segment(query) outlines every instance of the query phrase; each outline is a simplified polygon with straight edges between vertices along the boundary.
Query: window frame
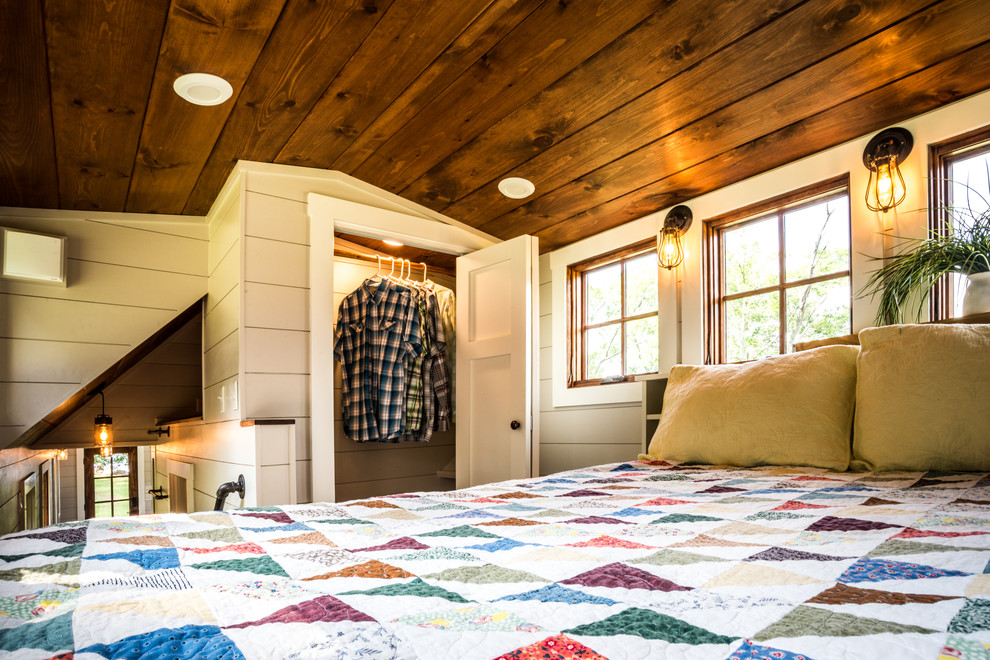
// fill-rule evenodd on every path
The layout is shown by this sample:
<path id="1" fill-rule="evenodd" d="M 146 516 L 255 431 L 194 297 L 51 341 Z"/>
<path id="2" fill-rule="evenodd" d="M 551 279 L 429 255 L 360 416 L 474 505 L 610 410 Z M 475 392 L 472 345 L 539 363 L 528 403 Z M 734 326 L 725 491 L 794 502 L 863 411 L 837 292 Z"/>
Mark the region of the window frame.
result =
<path id="1" fill-rule="evenodd" d="M 705 220 L 703 224 L 702 249 L 702 282 L 705 304 L 703 324 L 705 336 L 705 364 L 723 364 L 726 360 L 725 302 L 777 291 L 779 316 L 778 348 L 783 355 L 785 349 L 786 321 L 786 290 L 793 288 L 844 277 L 849 278 L 850 294 L 850 331 L 855 326 L 853 320 L 854 309 L 853 300 L 852 204 L 850 194 L 850 177 L 848 173 L 788 192 Z M 844 194 L 849 202 L 849 264 L 845 270 L 799 280 L 785 281 L 785 267 L 786 238 L 783 215 L 788 211 L 824 201 Z M 725 296 L 725 265 L 722 236 L 724 231 L 767 219 L 775 214 L 778 218 L 778 259 L 779 277 L 776 285 Z"/>
<path id="2" fill-rule="evenodd" d="M 83 455 L 85 482 L 84 494 L 85 498 L 85 519 L 94 519 L 96 502 L 95 487 L 94 458 L 100 450 L 92 447 L 86 447 Z M 139 511 L 137 475 L 138 470 L 137 447 L 122 447 L 113 449 L 113 454 L 127 454 L 129 462 L 128 487 L 128 504 L 129 516 L 138 515 Z M 112 489 L 110 502 L 123 501 L 119 499 L 112 499 Z"/>
<path id="3" fill-rule="evenodd" d="M 949 215 L 946 210 L 950 200 L 951 182 L 948 169 L 953 161 L 973 155 L 990 152 L 990 124 L 960 135 L 929 145 L 929 162 L 928 191 L 929 199 L 928 228 L 931 232 L 943 235 L 947 232 Z M 931 321 L 940 321 L 953 318 L 955 302 L 951 279 L 947 276 L 943 276 L 932 289 L 929 296 L 929 313 Z"/>
<path id="4" fill-rule="evenodd" d="M 587 350 L 587 329 L 618 324 L 624 328 L 620 332 L 621 347 L 620 352 L 624 373 L 626 361 L 626 354 L 624 325 L 628 322 L 653 316 L 659 319 L 659 271 L 657 306 L 656 310 L 625 317 L 625 263 L 655 250 L 656 238 L 649 238 L 630 245 L 567 265 L 566 297 L 567 321 L 567 389 L 602 386 L 602 378 L 586 378 L 585 365 Z M 622 315 L 619 319 L 590 325 L 585 323 L 586 297 L 585 275 L 591 271 L 617 263 L 621 264 L 620 289 Z M 633 382 L 639 376 L 657 374 L 658 369 L 640 374 L 623 374 L 623 380 L 609 381 L 609 384 L 621 382 Z"/>

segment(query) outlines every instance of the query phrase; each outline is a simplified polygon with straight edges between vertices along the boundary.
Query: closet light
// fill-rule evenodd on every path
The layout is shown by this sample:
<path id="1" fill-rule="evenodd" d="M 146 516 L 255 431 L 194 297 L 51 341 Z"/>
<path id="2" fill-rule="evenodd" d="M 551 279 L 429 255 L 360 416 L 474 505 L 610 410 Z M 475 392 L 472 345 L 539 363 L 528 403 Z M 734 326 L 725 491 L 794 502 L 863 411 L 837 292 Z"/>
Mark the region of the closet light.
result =
<path id="1" fill-rule="evenodd" d="M 384 243 L 391 246 L 400 247 L 404 245 L 403 243 L 392 239 L 383 239 Z"/>
<path id="2" fill-rule="evenodd" d="M 181 76 L 174 81 L 173 86 L 174 91 L 182 98 L 196 105 L 207 106 L 219 105 L 228 100 L 232 95 L 233 91 L 231 85 L 224 79 L 211 74 L 201 73 L 189 73 Z"/>

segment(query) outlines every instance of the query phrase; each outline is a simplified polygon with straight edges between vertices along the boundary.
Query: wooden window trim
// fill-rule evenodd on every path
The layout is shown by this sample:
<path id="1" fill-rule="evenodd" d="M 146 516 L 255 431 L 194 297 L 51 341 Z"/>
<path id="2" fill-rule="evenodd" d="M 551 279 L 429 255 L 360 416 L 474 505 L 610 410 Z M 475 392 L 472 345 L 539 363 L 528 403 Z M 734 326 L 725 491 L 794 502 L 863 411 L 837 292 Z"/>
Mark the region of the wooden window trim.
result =
<path id="1" fill-rule="evenodd" d="M 582 284 L 583 274 L 587 271 L 638 256 L 655 248 L 656 238 L 649 238 L 627 246 L 568 265 L 565 292 L 567 356 L 567 388 L 579 388 L 597 386 L 601 385 L 601 379 L 583 379 L 583 358 L 587 351 L 586 336 L 583 330 L 617 324 L 621 325 L 627 322 L 656 315 L 659 310 L 592 325 L 583 325 L 583 311 L 585 307 L 585 288 Z M 623 361 L 623 372 L 625 369 L 625 333 L 620 330 L 620 338 Z M 625 276 L 620 278 L 622 304 L 624 308 L 625 302 Z M 632 382 L 636 376 L 628 375 L 620 382 Z"/>
<path id="2" fill-rule="evenodd" d="M 947 170 L 952 161 L 985 150 L 990 150 L 990 124 L 938 143 L 929 144 L 929 174 L 928 181 L 929 207 L 928 226 L 930 231 L 941 234 L 946 233 L 948 226 L 948 215 L 946 211 L 950 194 L 950 183 Z M 944 277 L 933 287 L 929 297 L 929 313 L 932 321 L 939 321 L 951 318 L 953 314 L 954 300 L 949 277 Z"/>
<path id="3" fill-rule="evenodd" d="M 94 466 L 93 465 L 94 457 L 98 450 L 92 447 L 84 449 L 83 461 L 84 471 L 85 519 L 92 519 L 95 514 Z M 139 513 L 137 487 L 137 474 L 136 470 L 140 469 L 137 460 L 137 447 L 125 447 L 124 448 L 114 449 L 114 453 L 125 453 L 129 455 L 130 471 L 128 480 L 129 502 L 129 510 L 131 516 Z"/>
<path id="4" fill-rule="evenodd" d="M 784 281 L 784 239 L 783 215 L 787 210 L 843 194 L 849 196 L 849 174 L 846 173 L 707 219 L 703 222 L 702 267 L 702 281 L 704 301 L 703 327 L 705 352 L 704 364 L 724 363 L 726 330 L 723 302 L 774 291 L 784 291 L 789 288 L 845 277 L 850 278 L 850 300 L 852 296 L 850 270 L 789 282 Z M 772 215 L 777 216 L 779 244 L 778 252 L 780 283 L 763 289 L 734 294 L 724 295 L 725 271 L 721 240 L 723 230 L 765 219 Z M 786 299 L 782 294 L 778 301 L 780 317 L 786 318 Z M 778 337 L 778 344 L 783 347 L 785 327 L 781 322 Z"/>

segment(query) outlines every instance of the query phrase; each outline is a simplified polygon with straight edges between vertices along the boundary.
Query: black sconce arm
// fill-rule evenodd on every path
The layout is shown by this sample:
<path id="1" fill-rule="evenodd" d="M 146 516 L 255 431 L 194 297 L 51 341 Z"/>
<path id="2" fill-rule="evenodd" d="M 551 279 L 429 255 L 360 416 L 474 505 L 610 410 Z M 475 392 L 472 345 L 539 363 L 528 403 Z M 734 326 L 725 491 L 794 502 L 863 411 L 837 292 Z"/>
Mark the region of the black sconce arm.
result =
<path id="1" fill-rule="evenodd" d="M 233 492 L 237 492 L 243 500 L 245 492 L 245 480 L 243 475 L 239 475 L 238 480 L 224 483 L 219 486 L 217 490 L 214 511 L 222 511 L 226 497 Z"/>

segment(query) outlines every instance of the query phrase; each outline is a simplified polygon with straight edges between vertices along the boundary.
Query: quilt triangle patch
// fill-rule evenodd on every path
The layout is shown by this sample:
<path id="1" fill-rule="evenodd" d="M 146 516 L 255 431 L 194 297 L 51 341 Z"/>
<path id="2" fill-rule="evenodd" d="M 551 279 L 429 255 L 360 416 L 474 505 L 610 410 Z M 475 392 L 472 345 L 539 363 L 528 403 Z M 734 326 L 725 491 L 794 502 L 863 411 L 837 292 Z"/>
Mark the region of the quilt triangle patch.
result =
<path id="1" fill-rule="evenodd" d="M 778 547 L 775 546 L 759 552 L 744 559 L 743 561 L 783 561 L 798 560 L 821 561 L 841 561 L 854 558 L 848 557 L 834 556 L 791 549 Z"/>
<path id="2" fill-rule="evenodd" d="M 524 492 L 520 491 L 513 491 L 515 492 L 505 493 L 493 496 L 494 498 L 499 499 L 520 499 L 539 498 L 539 496 Z"/>
<path id="3" fill-rule="evenodd" d="M 822 592 L 805 602 L 813 604 L 826 604 L 830 605 L 853 604 L 861 605 L 874 603 L 892 605 L 900 605 L 912 603 L 927 604 L 960 598 L 957 596 L 948 596 L 932 594 L 909 594 L 862 588 L 840 583 L 838 583 Z"/>
<path id="4" fill-rule="evenodd" d="M 495 552 L 514 549 L 520 547 L 536 545 L 539 544 L 520 542 L 513 539 L 505 538 L 500 539 L 484 544 L 468 546 L 465 549 L 475 549 L 490 552 Z"/>
<path id="5" fill-rule="evenodd" d="M 697 504 L 697 502 L 661 497 L 634 505 L 639 507 L 652 506 L 672 506 L 688 504 Z"/>
<path id="6" fill-rule="evenodd" d="M 226 527 L 193 532 L 189 532 L 177 536 L 192 539 L 204 539 L 218 542 L 231 544 L 243 541 L 243 537 L 235 527 Z"/>
<path id="7" fill-rule="evenodd" d="M 418 550 L 427 549 L 431 546 L 422 543 L 410 537 L 402 537 L 393 540 L 381 545 L 351 550 L 353 552 L 371 552 L 393 550 Z"/>
<path id="8" fill-rule="evenodd" d="M 228 626 L 225 628 L 244 628 L 275 623 L 306 623 L 352 621 L 354 622 L 375 621 L 372 617 L 329 595 L 324 595 L 311 600 L 289 606 L 275 612 L 259 620 Z"/>
<path id="9" fill-rule="evenodd" d="M 870 498 L 860 504 L 859 506 L 896 506 L 902 504 L 901 502 L 874 497 L 870 497 Z"/>
<path id="10" fill-rule="evenodd" d="M 595 516 L 594 515 L 562 521 L 565 524 L 617 524 L 626 525 L 631 523 L 613 518 L 609 517 Z"/>
<path id="11" fill-rule="evenodd" d="M 268 575 L 275 575 L 288 578 L 289 576 L 281 566 L 268 555 L 241 559 L 219 560 L 211 562 L 192 564 L 190 568 L 210 570 L 237 571 Z"/>
<path id="12" fill-rule="evenodd" d="M 753 637 L 757 642 L 777 638 L 783 638 L 813 636 L 824 637 L 844 637 L 873 635 L 892 632 L 896 634 L 911 633 L 932 634 L 934 630 L 882 620 L 862 617 L 804 605 L 800 605 L 781 619 L 762 630 Z"/>
<path id="13" fill-rule="evenodd" d="M 990 599 L 967 599 L 965 604 L 949 623 L 948 632 L 955 633 L 971 633 L 990 630 Z"/>
<path id="14" fill-rule="evenodd" d="M 87 541 L 87 526 L 80 526 L 78 527 L 56 528 L 40 532 L 36 532 L 7 537 L 7 540 L 26 539 L 40 539 L 53 541 L 68 544 L 73 544 Z"/>
<path id="15" fill-rule="evenodd" d="M 184 658 L 224 658 L 224 660 L 239 660 L 244 657 L 230 638 L 223 634 L 218 626 L 210 625 L 190 625 L 168 629 L 164 628 L 145 633 L 131 636 L 110 644 L 94 644 L 78 650 L 77 653 L 94 653 L 109 658 L 153 658 L 175 657 L 179 646 Z"/>
<path id="16" fill-rule="evenodd" d="M 526 601 L 533 600 L 541 602 L 554 602 L 570 604 L 579 604 L 584 603 L 606 605 L 616 605 L 617 601 L 584 593 L 576 590 L 566 588 L 555 583 L 538 589 L 518 594 L 505 596 L 496 600 L 515 600 Z"/>
<path id="17" fill-rule="evenodd" d="M 0 616 L 9 617 L 16 619 L 30 620 L 42 616 L 49 616 L 60 610 L 73 608 L 78 599 L 80 590 L 76 588 L 69 589 L 59 589 L 41 590 L 30 593 L 21 593 L 14 596 L 0 597 Z"/>
<path id="18" fill-rule="evenodd" d="M 832 506 L 815 504 L 794 500 L 790 500 L 770 510 L 775 511 L 788 511 L 801 510 L 818 509 L 833 508 Z"/>
<path id="19" fill-rule="evenodd" d="M 318 563 L 327 566 L 332 566 L 347 563 L 363 562 L 364 558 L 349 551 L 337 548 L 327 548 L 295 553 L 284 555 L 288 558 Z"/>
<path id="20" fill-rule="evenodd" d="M 457 527 L 419 534 L 416 536 L 427 537 L 469 537 L 492 538 L 500 538 L 495 534 L 470 525 L 462 525 Z"/>
<path id="21" fill-rule="evenodd" d="M 535 632 L 541 630 L 539 626 L 526 622 L 517 615 L 497 608 L 487 602 L 476 606 L 435 612 L 418 613 L 400 617 L 395 621 L 419 627 L 461 632 Z"/>
<path id="22" fill-rule="evenodd" d="M 860 559 L 846 570 L 836 581 L 845 583 L 864 582 L 874 582 L 888 580 L 908 580 L 973 575 L 971 573 L 891 560 L 864 558 Z"/>
<path id="23" fill-rule="evenodd" d="M 730 586 L 760 586 L 783 585 L 799 585 L 820 583 L 823 581 L 805 575 L 772 567 L 748 563 L 735 565 L 716 576 L 702 586 L 707 589 Z"/>
<path id="24" fill-rule="evenodd" d="M 682 586 L 648 572 L 622 563 L 616 562 L 587 571 L 571 578 L 559 581 L 560 584 L 569 584 L 600 587 L 634 589 L 669 592 L 674 591 L 689 591 L 694 588 Z"/>
<path id="25" fill-rule="evenodd" d="M 24 649 L 38 649 L 49 651 L 69 650 L 73 649 L 73 632 L 72 623 L 73 611 L 62 614 L 33 623 L 24 624 L 14 628 L 0 629 L 0 650 L 13 652 Z"/>
<path id="26" fill-rule="evenodd" d="M 343 592 L 339 595 L 367 595 L 396 596 L 435 597 L 458 603 L 466 603 L 471 602 L 458 594 L 434 585 L 430 585 L 418 577 L 409 582 L 388 584 L 384 586 L 362 591 L 358 590 Z"/>
<path id="27" fill-rule="evenodd" d="M 722 485 L 714 485 L 706 489 L 700 491 L 696 491 L 696 493 L 722 493 L 739 492 L 743 492 L 747 489 L 726 486 Z"/>
<path id="28" fill-rule="evenodd" d="M 155 548 L 153 549 L 101 554 L 88 556 L 84 560 L 91 561 L 97 560 L 106 561 L 120 559 L 133 563 L 147 570 L 175 568 L 180 566 L 177 549 L 172 548 Z"/>
<path id="29" fill-rule="evenodd" d="M 727 644 L 733 642 L 736 638 L 719 635 L 676 618 L 651 610 L 640 608 L 631 608 L 602 620 L 561 631 L 565 634 L 592 636 L 610 636 L 622 634 L 633 635 L 647 639 L 662 640 L 670 642 L 695 645 L 704 644 Z"/>
<path id="30" fill-rule="evenodd" d="M 402 508 L 394 510 L 390 509 L 378 514 L 366 516 L 370 520 L 386 519 L 395 520 L 405 520 L 409 521 L 414 520 L 420 520 L 423 518 Z"/>
<path id="31" fill-rule="evenodd" d="M 209 606 L 195 591 L 181 596 L 172 596 L 135 600 L 116 600 L 103 603 L 96 603 L 77 607 L 79 611 L 89 610 L 102 612 L 113 615 L 126 614 L 137 614 L 152 617 L 161 617 L 163 612 L 167 612 L 170 619 L 177 618 L 193 619 L 199 624 L 215 624 L 216 620 Z"/>
<path id="32" fill-rule="evenodd" d="M 748 640 L 744 640 L 742 645 L 731 654 L 726 660 L 742 659 L 753 660 L 815 660 L 804 654 L 800 654 L 777 648 L 759 645 L 754 644 Z"/>
<path id="33" fill-rule="evenodd" d="M 670 549 L 666 548 L 648 556 L 633 560 L 632 563 L 647 563 L 660 566 L 667 565 L 686 565 L 704 562 L 721 562 L 732 561 L 724 558 Z"/>
<path id="34" fill-rule="evenodd" d="M 191 584 L 181 568 L 171 568 L 141 575 L 131 576 L 110 577 L 88 584 L 88 588 L 104 586 L 123 586 L 144 589 L 150 589 L 176 591 L 193 588 Z"/>
<path id="35" fill-rule="evenodd" d="M 25 558 L 39 556 L 44 556 L 64 558 L 76 558 L 81 556 L 86 544 L 81 542 L 38 553 L 33 553 L 13 555 L 0 555 L 0 560 L 8 563 L 18 561 Z"/>
<path id="36" fill-rule="evenodd" d="M 336 547 L 336 545 L 325 536 L 319 532 L 314 531 L 304 534 L 274 539 L 266 542 L 277 544 L 304 544 L 311 545 L 315 544 Z"/>
<path id="37" fill-rule="evenodd" d="M 953 532 L 930 530 L 922 530 L 912 527 L 908 527 L 890 538 L 923 538 L 927 537 L 946 538 L 956 538 L 970 536 L 978 536 L 990 534 L 990 532 L 971 531 L 969 532 Z"/>
<path id="38" fill-rule="evenodd" d="M 392 558 L 395 561 L 424 561 L 439 560 L 465 562 L 477 562 L 482 560 L 471 554 L 454 550 L 446 547 L 439 546 L 424 550 L 396 556 Z"/>
<path id="39" fill-rule="evenodd" d="M 125 537 L 114 539 L 100 539 L 95 542 L 100 543 L 114 543 L 128 545 L 133 545 L 154 546 L 167 548 L 174 547 L 174 543 L 167 536 L 141 535 L 142 536 Z"/>
<path id="40" fill-rule="evenodd" d="M 600 655 L 588 647 L 562 634 L 533 643 L 497 657 L 496 660 L 532 660 L 538 658 L 542 660 L 609 660 L 604 656 Z"/>
<path id="41" fill-rule="evenodd" d="M 605 547 L 631 549 L 649 549 L 656 546 L 650 546 L 609 536 L 605 535 L 601 535 L 588 540 L 567 544 L 566 545 L 570 547 Z"/>
<path id="42" fill-rule="evenodd" d="M 531 520 L 512 517 L 504 519 L 481 523 L 478 525 L 485 526 L 524 526 L 541 525 L 547 523 Z"/>
<path id="43" fill-rule="evenodd" d="M 921 554 L 937 552 L 956 552 L 963 551 L 986 552 L 986 548 L 969 547 L 954 545 L 945 545 L 896 539 L 888 539 L 868 553 L 866 557 L 877 557 Z"/>
<path id="44" fill-rule="evenodd" d="M 780 534 L 793 535 L 794 531 L 741 522 L 732 522 L 707 531 L 712 535 L 757 535 Z"/>
<path id="45" fill-rule="evenodd" d="M 190 519 L 198 522 L 227 527 L 236 525 L 229 514 L 222 512 L 205 512 L 203 513 L 194 513 L 189 515 Z"/>
<path id="46" fill-rule="evenodd" d="M 488 564 L 478 567 L 472 566 L 466 566 L 447 569 L 439 573 L 426 576 L 426 578 L 436 580 L 480 584 L 490 584 L 527 582 L 546 583 L 551 581 L 525 571 L 515 570 Z"/>
<path id="47" fill-rule="evenodd" d="M 180 548 L 181 550 L 195 554 L 207 554 L 219 552 L 233 552 L 241 554 L 256 554 L 261 555 L 265 554 L 265 550 L 260 546 L 252 542 L 245 542 L 241 543 L 207 548 L 198 548 L 194 547 L 186 548 Z"/>
<path id="48" fill-rule="evenodd" d="M 676 544 L 669 546 L 673 548 L 680 547 L 750 547 L 766 545 L 766 544 L 747 543 L 731 541 L 726 539 L 717 538 L 704 534 L 700 534 L 690 539 Z"/>
<path id="49" fill-rule="evenodd" d="M 402 508 L 397 505 L 391 503 L 380 499 L 376 499 L 370 500 L 352 502 L 344 506 L 352 507 L 350 506 L 360 506 L 368 508 Z"/>
<path id="50" fill-rule="evenodd" d="M 805 531 L 858 531 L 892 529 L 897 529 L 904 526 L 873 521 L 851 518 L 846 518 L 831 516 L 825 516 L 807 527 Z"/>
<path id="51" fill-rule="evenodd" d="M 378 579 L 390 579 L 416 577 L 412 574 L 400 568 L 375 560 L 371 560 L 360 564 L 352 566 L 330 573 L 309 577 L 302 579 L 307 581 L 328 579 L 338 577 L 358 577 Z"/>
<path id="52" fill-rule="evenodd" d="M 674 513 L 665 516 L 651 522 L 650 524 L 671 524 L 697 522 L 717 522 L 724 519 L 709 516 L 683 513 Z"/>
<path id="53" fill-rule="evenodd" d="M 243 517 L 263 519 L 272 521 L 281 524 L 291 524 L 295 522 L 292 518 L 282 511 L 276 512 L 251 511 L 237 510 L 236 515 Z"/>

